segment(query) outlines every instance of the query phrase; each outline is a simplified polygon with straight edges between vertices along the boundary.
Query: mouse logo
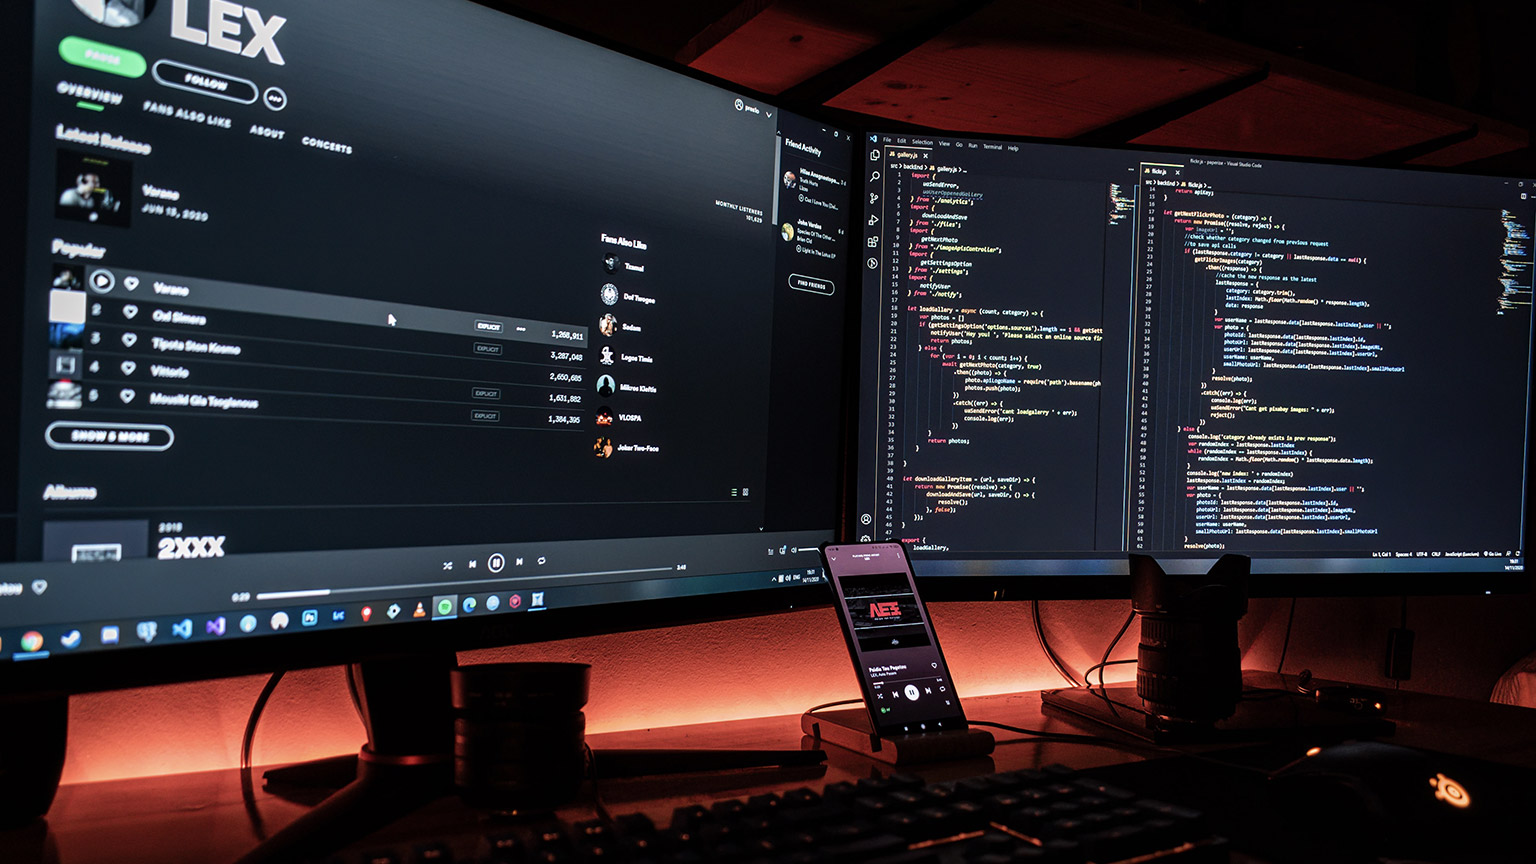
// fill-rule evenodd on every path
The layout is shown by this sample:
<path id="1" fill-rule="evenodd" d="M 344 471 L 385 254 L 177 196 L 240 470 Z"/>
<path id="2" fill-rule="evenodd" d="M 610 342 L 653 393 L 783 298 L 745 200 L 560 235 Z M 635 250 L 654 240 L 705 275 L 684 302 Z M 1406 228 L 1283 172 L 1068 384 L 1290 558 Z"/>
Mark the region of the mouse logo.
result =
<path id="1" fill-rule="evenodd" d="M 1470 797 L 1465 789 L 1461 784 L 1441 773 L 1437 773 L 1435 777 L 1430 779 L 1430 784 L 1435 790 L 1434 795 L 1437 800 L 1441 800 L 1458 809 L 1467 809 L 1470 805 Z"/>

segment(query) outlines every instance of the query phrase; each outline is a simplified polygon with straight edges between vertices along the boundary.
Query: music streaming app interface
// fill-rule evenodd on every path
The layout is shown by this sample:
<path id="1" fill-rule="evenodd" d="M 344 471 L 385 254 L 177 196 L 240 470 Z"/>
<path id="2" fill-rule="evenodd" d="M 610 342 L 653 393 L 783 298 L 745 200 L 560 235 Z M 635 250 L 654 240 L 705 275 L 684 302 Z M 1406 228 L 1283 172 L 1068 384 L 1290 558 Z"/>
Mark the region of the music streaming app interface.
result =
<path id="1" fill-rule="evenodd" d="M 850 141 L 845 134 L 467 2 L 257 0 L 259 6 L 185 0 L 97 14 L 67 0 L 35 6 L 19 477 L 18 559 L 110 566 L 139 559 L 170 562 L 156 573 L 185 572 L 246 555 L 586 539 L 718 535 L 758 536 L 807 527 L 794 490 L 823 483 L 793 432 L 835 416 L 837 366 Z M 208 602 L 239 593 L 187 580 Z M 336 579 L 352 571 L 316 560 L 314 571 Z M 770 396 L 801 411 L 770 411 Z"/>
<path id="2" fill-rule="evenodd" d="M 958 727 L 961 716 L 960 702 L 897 545 L 885 544 L 879 547 L 829 547 L 827 554 L 837 592 L 850 628 L 850 642 L 859 673 L 864 682 L 869 711 L 876 725 L 887 730 L 895 726 L 904 732 L 919 732 Z"/>

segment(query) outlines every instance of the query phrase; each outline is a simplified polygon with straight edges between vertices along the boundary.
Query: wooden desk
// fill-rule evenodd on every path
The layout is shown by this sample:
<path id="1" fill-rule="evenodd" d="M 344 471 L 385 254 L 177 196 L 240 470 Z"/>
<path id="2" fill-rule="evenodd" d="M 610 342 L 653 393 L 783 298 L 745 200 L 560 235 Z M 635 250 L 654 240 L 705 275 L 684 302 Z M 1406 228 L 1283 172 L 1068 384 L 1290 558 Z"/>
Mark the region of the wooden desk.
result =
<path id="1" fill-rule="evenodd" d="M 106 864 L 231 862 L 257 842 L 241 798 L 236 770 L 64 786 L 48 816 L 46 835 L 40 828 L 0 833 L 0 859 L 9 864 Z M 1536 769 L 1536 710 L 1387 690 L 1387 716 L 1399 725 L 1391 742 Z M 891 767 L 847 751 L 830 748 L 827 765 L 813 769 L 739 771 L 603 782 L 600 792 L 614 814 L 640 811 L 664 825 L 676 806 L 889 774 Z M 594 735 L 590 741 L 595 748 L 796 748 L 802 741 L 798 715 Z M 902 769 L 931 781 L 1059 763 L 1082 770 L 1140 760 L 1136 753 L 1087 744 L 1032 741 L 1012 733 L 997 732 L 998 746 L 991 758 Z M 355 848 L 370 848 L 430 836 L 478 835 L 493 827 L 453 799 L 446 799 Z M 1050 731 L 1081 733 L 1091 731 L 1042 710 L 1038 692 L 967 699 L 969 717 Z M 276 831 L 307 809 L 258 790 L 257 800 L 267 831 Z M 563 819 L 578 820 L 594 818 L 589 800 L 561 810 Z M 1250 686 L 1274 686 L 1281 682 L 1272 675 L 1245 675 Z"/>

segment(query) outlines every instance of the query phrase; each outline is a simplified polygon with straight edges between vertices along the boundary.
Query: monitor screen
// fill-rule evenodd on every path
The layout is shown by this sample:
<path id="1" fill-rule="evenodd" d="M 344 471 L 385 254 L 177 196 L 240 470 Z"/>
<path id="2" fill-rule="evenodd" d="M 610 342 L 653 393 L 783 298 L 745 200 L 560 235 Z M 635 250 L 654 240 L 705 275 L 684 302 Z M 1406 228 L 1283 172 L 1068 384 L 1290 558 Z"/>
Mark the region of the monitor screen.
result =
<path id="1" fill-rule="evenodd" d="M 1172 572 L 1202 571 L 1224 552 L 1251 555 L 1256 588 L 1269 591 L 1473 591 L 1523 583 L 1532 354 L 1532 245 L 1536 182 L 1524 180 L 1200 154 L 1101 149 L 933 135 L 866 134 L 860 159 L 865 187 L 862 374 L 854 530 L 861 538 L 906 540 L 925 584 L 942 593 L 946 580 L 997 578 L 1042 594 L 1095 594 L 1104 577 L 1124 577 L 1128 551 L 1154 555 Z"/>
<path id="2" fill-rule="evenodd" d="M 40 0 L 7 18 L 32 25 L 8 74 L 26 83 L 25 162 L 10 161 L 11 274 L 19 286 L 4 348 L 16 373 L 6 415 L 6 488 L 15 490 L 0 578 L 0 681 L 52 686 L 109 662 L 135 680 L 172 677 L 201 655 L 268 663 L 346 657 L 364 645 L 406 650 L 425 638 L 459 645 L 653 623 L 658 602 L 693 597 L 717 617 L 781 604 L 820 575 L 816 546 L 835 531 L 851 148 L 849 133 L 731 90 L 461 0 L 261 0 L 259 7 L 209 0 Z M 470 639 L 466 619 L 495 619 Z"/>

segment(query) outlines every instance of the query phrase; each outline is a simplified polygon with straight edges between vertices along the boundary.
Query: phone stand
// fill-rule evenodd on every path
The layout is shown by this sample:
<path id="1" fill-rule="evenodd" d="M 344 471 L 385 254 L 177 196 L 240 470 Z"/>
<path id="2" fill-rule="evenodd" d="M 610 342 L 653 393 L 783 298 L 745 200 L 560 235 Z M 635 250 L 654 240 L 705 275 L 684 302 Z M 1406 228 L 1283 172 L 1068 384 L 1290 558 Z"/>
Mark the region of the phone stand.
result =
<path id="1" fill-rule="evenodd" d="M 964 729 L 882 737 L 873 731 L 866 708 L 858 708 L 801 714 L 802 731 L 813 739 L 813 746 L 818 748 L 825 742 L 895 765 L 903 765 L 981 757 L 991 754 L 995 744 L 993 736 L 987 731 L 976 729 Z"/>

